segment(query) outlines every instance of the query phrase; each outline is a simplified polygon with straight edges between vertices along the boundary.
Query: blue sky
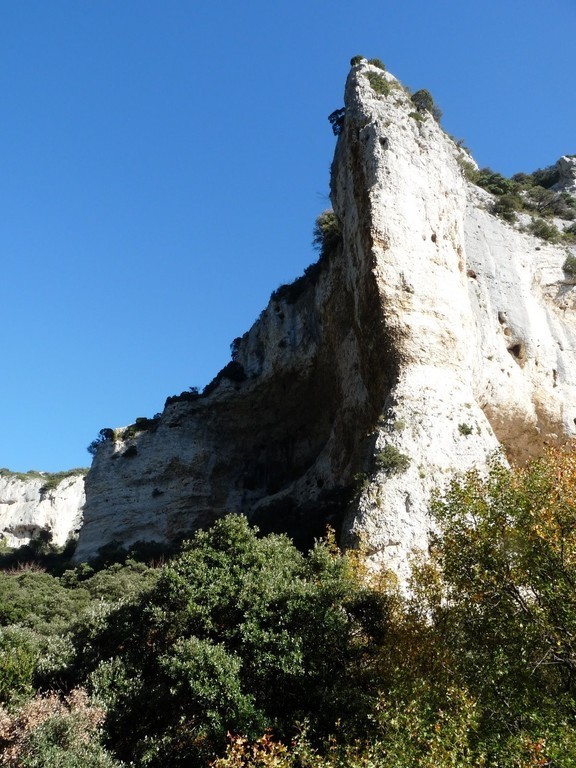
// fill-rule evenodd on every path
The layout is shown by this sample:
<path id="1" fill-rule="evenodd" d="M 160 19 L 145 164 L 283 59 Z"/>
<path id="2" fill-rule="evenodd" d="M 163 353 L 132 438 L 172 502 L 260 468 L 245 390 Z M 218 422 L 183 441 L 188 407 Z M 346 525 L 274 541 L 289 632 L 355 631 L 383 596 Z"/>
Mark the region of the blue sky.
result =
<path id="1" fill-rule="evenodd" d="M 508 174 L 550 165 L 562 154 L 576 152 L 575 60 L 571 42 L 576 23 L 576 0 L 436 0 L 373 1 L 327 0 L 207 0 L 0 0 L 1 101 L 0 164 L 0 232 L 2 360 L 0 399 L 0 467 L 54 471 L 89 464 L 86 447 L 102 427 L 124 425 L 162 410 L 165 398 L 193 386 L 203 387 L 229 359 L 229 343 L 252 324 L 277 286 L 298 276 L 315 257 L 310 243 L 314 218 L 327 206 L 329 166 L 335 143 L 326 115 L 342 105 L 344 84 L 352 55 L 381 58 L 391 72 L 412 88 L 428 88 L 444 112 L 443 127 L 468 145 L 479 163 Z"/>

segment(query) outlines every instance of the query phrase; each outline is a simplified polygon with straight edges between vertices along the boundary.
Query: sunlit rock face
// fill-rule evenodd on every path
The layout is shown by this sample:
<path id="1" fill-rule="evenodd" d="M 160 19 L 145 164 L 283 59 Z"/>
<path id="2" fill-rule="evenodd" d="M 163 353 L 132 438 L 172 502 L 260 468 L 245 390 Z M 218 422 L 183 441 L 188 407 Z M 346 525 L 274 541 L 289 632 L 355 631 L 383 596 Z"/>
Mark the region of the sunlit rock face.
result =
<path id="1" fill-rule="evenodd" d="M 373 565 L 386 564 L 405 574 L 408 554 L 415 547 L 425 548 L 430 524 L 427 513 L 430 494 L 456 473 L 486 465 L 487 458 L 503 445 L 512 461 L 520 461 L 574 435 L 576 412 L 576 333 L 573 280 L 563 270 L 567 247 L 548 245 L 491 214 L 492 196 L 465 181 L 461 164 L 469 160 L 427 112 L 419 112 L 395 78 L 364 61 L 350 71 L 332 173 L 332 200 L 343 238 L 308 276 L 275 293 L 259 319 L 236 345 L 235 359 L 206 394 L 170 400 L 160 417 L 135 429 L 110 431 L 98 449 L 86 483 L 87 499 L 76 559 L 91 558 L 100 546 L 112 540 L 127 545 L 143 539 L 165 542 L 177 539 L 229 512 L 244 513 L 264 530 L 287 531 L 304 547 L 332 523 L 347 546 L 362 546 Z M 373 89 L 374 75 L 386 79 L 385 95 Z"/>
<path id="2" fill-rule="evenodd" d="M 559 174 L 559 180 L 553 187 L 554 191 L 566 192 L 576 197 L 576 156 L 572 155 L 573 156 L 564 156 L 560 158 L 556 166 Z"/>
<path id="3" fill-rule="evenodd" d="M 48 484 L 49 475 L 43 476 L 39 473 L 32 476 L 25 476 L 0 471 L 0 541 L 7 547 L 19 547 L 40 538 L 58 547 L 64 547 L 69 538 L 77 533 L 82 521 L 82 510 L 84 502 L 84 477 L 80 475 L 71 475 L 54 484 Z"/>

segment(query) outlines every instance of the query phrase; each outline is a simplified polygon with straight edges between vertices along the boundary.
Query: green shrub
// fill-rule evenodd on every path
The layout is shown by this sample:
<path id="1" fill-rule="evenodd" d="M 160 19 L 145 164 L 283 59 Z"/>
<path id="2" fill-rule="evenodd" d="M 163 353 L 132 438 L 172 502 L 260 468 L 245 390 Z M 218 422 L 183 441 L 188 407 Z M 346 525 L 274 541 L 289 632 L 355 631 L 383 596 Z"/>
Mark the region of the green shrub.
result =
<path id="1" fill-rule="evenodd" d="M 349 558 L 334 554 L 326 544 L 319 544 L 305 557 L 283 536 L 258 537 L 243 518 L 227 517 L 209 531 L 197 534 L 181 555 L 165 567 L 156 586 L 138 600 L 79 628 L 75 640 L 78 651 L 78 674 L 84 679 L 88 676 L 96 694 L 108 707 L 108 738 L 117 745 L 119 756 L 152 766 L 199 764 L 223 746 L 228 731 L 256 738 L 271 727 L 279 737 L 290 738 L 305 719 L 316 739 L 345 726 L 351 734 L 368 726 L 368 716 L 377 694 L 377 684 L 371 666 L 371 651 L 386 622 L 385 600 L 359 585 Z"/>
<path id="2" fill-rule="evenodd" d="M 335 251 L 342 241 L 342 232 L 339 220 L 333 210 L 326 210 L 319 215 L 316 220 L 313 231 L 313 238 L 312 243 L 314 248 L 320 251 L 321 257 L 329 257 Z"/>
<path id="3" fill-rule="evenodd" d="M 114 440 L 114 430 L 109 428 L 104 428 L 99 431 L 98 436 L 91 442 L 87 448 L 88 452 L 93 456 L 95 456 L 100 445 L 105 442 Z"/>
<path id="4" fill-rule="evenodd" d="M 513 193 L 506 193 L 498 196 L 492 207 L 492 212 L 510 223 L 516 221 L 516 212 L 523 208 L 521 197 Z"/>
<path id="5" fill-rule="evenodd" d="M 564 273 L 565 272 L 571 276 L 576 276 L 576 255 L 571 254 L 566 257 L 563 266 Z"/>
<path id="6" fill-rule="evenodd" d="M 424 122 L 424 116 L 419 112 L 410 112 L 408 116 L 417 122 L 420 123 Z"/>
<path id="7" fill-rule="evenodd" d="M 391 88 L 385 76 L 372 72 L 367 72 L 366 76 L 374 92 L 380 95 L 387 97 L 390 93 Z"/>
<path id="8" fill-rule="evenodd" d="M 410 465 L 410 461 L 409 457 L 401 452 L 393 444 L 386 444 L 382 450 L 376 456 L 376 465 L 378 469 L 385 470 L 391 473 L 400 473 L 406 471 Z"/>
<path id="9" fill-rule="evenodd" d="M 470 183 L 478 184 L 479 172 L 472 161 L 466 160 L 461 154 L 457 154 L 457 161 L 459 165 L 462 170 L 464 176 Z"/>
<path id="10" fill-rule="evenodd" d="M 496 195 L 502 195 L 515 192 L 516 186 L 511 180 L 506 178 L 501 174 L 494 171 L 490 168 L 486 167 L 478 171 L 475 183 L 479 186 Z"/>
<path id="11" fill-rule="evenodd" d="M 386 68 L 382 61 L 378 58 L 372 58 L 368 60 L 368 63 L 384 71 L 386 70 Z"/>
<path id="12" fill-rule="evenodd" d="M 355 66 L 360 63 L 364 60 L 364 57 L 360 55 L 353 56 L 350 62 L 351 66 Z"/>
<path id="13" fill-rule="evenodd" d="M 559 239 L 560 233 L 557 227 L 553 224 L 547 222 L 540 218 L 536 219 L 533 219 L 529 225 L 529 231 L 536 236 L 548 242 L 555 242 Z"/>
<path id="14" fill-rule="evenodd" d="M 436 105 L 430 92 L 425 89 L 421 89 L 412 94 L 411 99 L 418 112 L 421 113 L 427 112 L 431 114 L 437 122 L 440 122 L 442 115 L 440 108 Z"/>
<path id="15" fill-rule="evenodd" d="M 461 435 L 466 436 L 468 436 L 472 434 L 473 430 L 472 426 L 466 423 L 462 423 L 458 425 L 458 429 Z"/>

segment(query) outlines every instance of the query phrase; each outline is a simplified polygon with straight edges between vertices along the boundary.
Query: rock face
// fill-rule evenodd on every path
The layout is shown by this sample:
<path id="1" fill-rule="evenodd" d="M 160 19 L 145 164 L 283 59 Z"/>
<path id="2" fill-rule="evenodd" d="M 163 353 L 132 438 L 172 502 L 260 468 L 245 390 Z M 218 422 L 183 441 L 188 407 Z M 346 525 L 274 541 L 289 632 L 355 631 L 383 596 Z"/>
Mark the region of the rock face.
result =
<path id="1" fill-rule="evenodd" d="M 25 475 L 0 471 L 0 541 L 11 547 L 18 547 L 45 536 L 57 547 L 63 547 L 69 538 L 79 530 L 82 520 L 82 510 L 84 502 L 84 475 L 72 474 L 64 477 L 57 482 L 48 475 L 37 473 Z"/>
<path id="2" fill-rule="evenodd" d="M 160 417 L 124 430 L 107 430 L 86 480 L 87 499 L 76 559 L 91 557 L 107 541 L 129 544 L 141 539 L 171 541 L 228 512 L 242 512 L 265 530 L 287 530 L 305 545 L 330 522 L 339 528 L 346 545 L 362 545 L 373 563 L 387 562 L 402 574 L 410 548 L 425 546 L 429 523 L 426 513 L 430 492 L 453 474 L 484 463 L 503 444 L 512 460 L 520 461 L 542 450 L 543 445 L 574 436 L 576 413 L 576 336 L 574 280 L 562 270 L 567 247 L 549 245 L 491 215 L 492 196 L 465 181 L 462 161 L 470 161 L 427 112 L 418 112 L 398 81 L 363 60 L 350 71 L 332 174 L 332 202 L 342 230 L 341 242 L 295 284 L 278 289 L 254 326 L 239 341 L 233 360 L 201 397 L 189 393 L 169 400 Z"/>
<path id="3" fill-rule="evenodd" d="M 566 192 L 572 195 L 576 196 L 576 156 L 572 155 L 573 156 L 564 156 L 560 158 L 557 164 L 557 168 L 559 173 L 559 180 L 553 187 L 554 191 Z"/>
<path id="4" fill-rule="evenodd" d="M 332 202 L 342 233 L 300 280 L 275 292 L 256 324 L 237 342 L 233 359 L 201 396 L 191 393 L 169 399 L 161 416 L 121 429 L 104 431 L 86 482 L 86 500 L 76 559 L 92 558 L 103 544 L 115 541 L 127 546 L 139 540 L 173 541 L 231 511 L 245 514 L 265 530 L 287 531 L 304 547 L 331 522 L 349 547 L 361 545 L 375 564 L 384 562 L 403 574 L 409 550 L 426 545 L 429 495 L 455 473 L 486 465 L 487 457 L 503 445 L 510 459 L 519 462 L 574 435 L 576 416 L 576 280 L 563 270 L 568 246 L 549 245 L 522 230 L 526 215 L 515 227 L 492 215 L 492 195 L 466 181 L 462 168 L 472 160 L 442 131 L 428 111 L 419 111 L 395 78 L 364 61 L 352 68 L 346 87 L 346 108 L 334 120 L 339 136 L 331 177 Z M 70 477 L 47 483 L 47 476 L 23 476 L 0 472 L 0 518 L 3 540 L 15 547 L 46 533 L 60 547 L 82 522 L 84 478 Z M 576 194 L 576 157 L 566 156 L 558 161 L 556 190 Z"/>

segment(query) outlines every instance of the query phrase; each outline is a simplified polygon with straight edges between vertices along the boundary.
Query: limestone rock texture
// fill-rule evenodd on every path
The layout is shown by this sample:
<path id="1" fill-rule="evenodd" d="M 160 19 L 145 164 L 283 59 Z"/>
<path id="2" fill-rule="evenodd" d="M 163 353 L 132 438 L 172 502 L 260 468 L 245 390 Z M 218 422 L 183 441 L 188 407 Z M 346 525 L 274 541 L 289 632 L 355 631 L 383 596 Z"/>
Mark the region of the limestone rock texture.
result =
<path id="1" fill-rule="evenodd" d="M 385 564 L 404 574 L 411 549 L 427 547 L 429 495 L 456 473 L 485 466 L 488 458 L 504 445 L 509 460 L 520 462 L 540 452 L 545 444 L 562 442 L 574 436 L 576 413 L 576 336 L 574 279 L 562 270 L 568 247 L 548 244 L 491 214 L 492 196 L 466 181 L 462 166 L 471 160 L 426 112 L 418 112 L 407 93 L 393 76 L 363 61 L 350 71 L 331 178 L 332 203 L 342 231 L 342 241 L 294 283 L 277 290 L 255 324 L 238 342 L 233 360 L 200 397 L 190 393 L 169 399 L 160 417 L 136 428 L 108 430 L 86 479 L 86 501 L 76 560 L 92 557 L 101 545 L 114 540 L 127 546 L 139 540 L 173 541 L 231 511 L 245 514 L 265 531 L 286 531 L 304 546 L 332 523 L 346 546 L 361 546 L 374 566 Z M 378 76 L 387 82 L 379 94 L 371 85 Z"/>
<path id="2" fill-rule="evenodd" d="M 19 547 L 45 535 L 54 546 L 63 547 L 71 536 L 77 533 L 82 523 L 82 510 L 85 498 L 83 475 L 74 474 L 65 477 L 55 484 L 48 484 L 49 475 L 43 477 L 41 473 L 28 476 L 5 472 L 0 472 L 0 541 L 9 547 Z"/>

